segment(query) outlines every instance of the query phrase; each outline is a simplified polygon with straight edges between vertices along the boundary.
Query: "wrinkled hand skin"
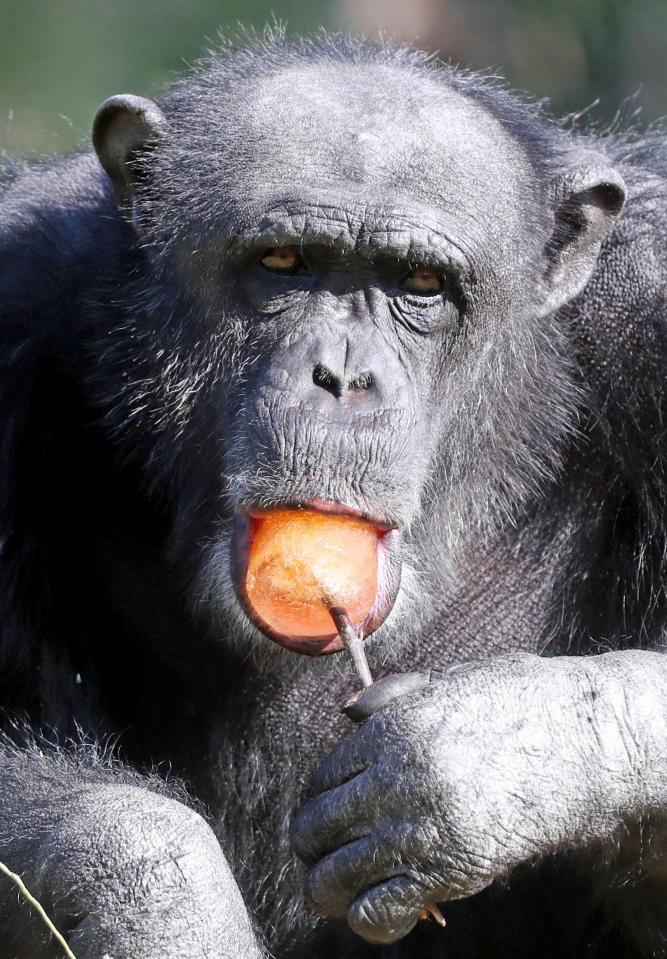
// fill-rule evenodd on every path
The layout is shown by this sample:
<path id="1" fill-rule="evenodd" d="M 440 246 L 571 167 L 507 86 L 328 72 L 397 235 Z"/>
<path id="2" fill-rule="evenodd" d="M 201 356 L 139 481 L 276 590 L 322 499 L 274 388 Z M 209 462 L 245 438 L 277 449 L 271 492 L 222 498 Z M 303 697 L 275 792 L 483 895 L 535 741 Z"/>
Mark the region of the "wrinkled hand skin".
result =
<path id="1" fill-rule="evenodd" d="M 313 784 L 315 797 L 298 811 L 292 825 L 293 848 L 308 867 L 306 893 L 313 906 L 326 916 L 346 916 L 351 928 L 369 942 L 390 943 L 409 933 L 426 904 L 464 898 L 509 875 L 515 866 L 555 851 L 613 841 L 621 825 L 667 805 L 664 739 L 666 659 L 659 653 L 622 652 L 595 657 L 542 659 L 531 655 L 514 655 L 431 673 L 429 683 L 419 692 L 397 699 L 372 716 L 320 764 Z"/>

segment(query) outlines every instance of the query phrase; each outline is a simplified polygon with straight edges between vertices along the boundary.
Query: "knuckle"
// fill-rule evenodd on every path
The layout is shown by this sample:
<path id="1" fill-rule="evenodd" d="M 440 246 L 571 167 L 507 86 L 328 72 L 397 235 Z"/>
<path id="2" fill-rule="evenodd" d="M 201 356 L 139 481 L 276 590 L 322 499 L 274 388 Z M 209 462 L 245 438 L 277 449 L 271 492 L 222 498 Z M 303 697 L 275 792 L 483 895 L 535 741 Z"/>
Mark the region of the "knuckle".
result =
<path id="1" fill-rule="evenodd" d="M 346 757 L 346 753 L 343 749 L 339 748 L 324 758 L 317 767 L 313 774 L 311 782 L 313 790 L 317 793 L 324 791 L 329 788 L 343 777 L 347 768 Z"/>
<path id="2" fill-rule="evenodd" d="M 354 932 L 371 943 L 386 944 L 391 943 L 394 939 L 391 928 L 385 928 L 377 903 L 371 900 L 370 896 L 366 895 L 355 902 L 348 911 L 348 923 Z"/>
<path id="3" fill-rule="evenodd" d="M 406 935 L 416 924 L 420 907 L 419 905 L 411 906 L 404 901 L 396 901 L 392 895 L 392 886 L 395 884 L 391 883 L 386 887 L 372 890 L 356 900 L 348 911 L 348 923 L 351 929 L 367 941 L 374 944 L 390 944 Z"/>
<path id="4" fill-rule="evenodd" d="M 349 899 L 345 894 L 344 888 L 331 882 L 321 871 L 316 868 L 308 873 L 305 878 L 304 889 L 305 898 L 309 904 L 321 914 L 328 917 L 340 917 L 345 915 Z"/>
<path id="5" fill-rule="evenodd" d="M 298 816 L 294 816 L 291 821 L 289 827 L 289 840 L 291 849 L 300 859 L 304 860 L 307 852 L 306 845 L 299 821 Z"/>
<path id="6" fill-rule="evenodd" d="M 317 851 L 316 844 L 312 835 L 312 829 L 309 825 L 310 821 L 310 817 L 306 809 L 302 809 L 295 813 L 291 821 L 289 829 L 289 838 L 291 847 L 294 853 L 307 865 L 313 865 L 317 860 Z"/>

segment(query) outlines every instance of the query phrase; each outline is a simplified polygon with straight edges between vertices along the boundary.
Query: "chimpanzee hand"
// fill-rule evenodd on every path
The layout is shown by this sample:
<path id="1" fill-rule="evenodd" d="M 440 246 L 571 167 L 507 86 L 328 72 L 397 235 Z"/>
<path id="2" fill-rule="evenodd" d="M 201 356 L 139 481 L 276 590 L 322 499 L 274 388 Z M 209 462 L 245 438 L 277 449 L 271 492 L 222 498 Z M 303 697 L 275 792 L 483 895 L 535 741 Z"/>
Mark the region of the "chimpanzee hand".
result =
<path id="1" fill-rule="evenodd" d="M 293 848 L 309 867 L 306 895 L 325 916 L 346 916 L 352 929 L 371 942 L 391 942 L 409 933 L 426 904 L 470 896 L 526 861 L 550 852 L 610 839 L 620 823 L 650 805 L 666 805 L 664 746 L 649 757 L 665 721 L 665 699 L 643 675 L 654 669 L 657 655 L 663 673 L 665 660 L 659 654 L 630 652 L 595 657 L 544 659 L 529 655 L 512 655 L 432 674 L 422 689 L 387 704 L 322 762 L 314 781 L 316 796 L 297 813 L 292 828 Z M 358 712 L 374 696 L 373 687 L 357 703 Z"/>
<path id="2" fill-rule="evenodd" d="M 31 892 L 36 895 L 79 959 L 99 959 L 107 953 L 115 959 L 239 959 L 259 959 L 262 955 L 240 892 L 213 832 L 199 815 L 176 800 L 112 779 L 124 775 L 120 765 L 107 771 L 104 782 L 105 771 L 78 767 L 64 757 L 0 749 L 0 858 L 20 873 Z M 62 954 L 33 910 L 27 908 L 9 881 L 0 875 L 0 958 L 23 956 L 39 959 Z"/>

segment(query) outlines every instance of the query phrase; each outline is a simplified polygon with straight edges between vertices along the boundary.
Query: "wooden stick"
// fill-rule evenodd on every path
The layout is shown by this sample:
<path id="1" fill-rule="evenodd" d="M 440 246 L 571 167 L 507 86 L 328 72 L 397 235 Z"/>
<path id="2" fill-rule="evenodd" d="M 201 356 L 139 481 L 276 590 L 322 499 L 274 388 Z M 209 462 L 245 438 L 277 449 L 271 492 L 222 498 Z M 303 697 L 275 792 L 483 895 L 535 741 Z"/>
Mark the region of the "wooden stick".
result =
<path id="1" fill-rule="evenodd" d="M 419 920 L 426 920 L 431 919 L 441 926 L 444 927 L 446 923 L 445 919 L 437 905 L 434 903 L 426 905 L 424 909 L 419 914 Z"/>
<path id="2" fill-rule="evenodd" d="M 360 680 L 364 688 L 370 687 L 374 681 L 368 664 L 363 646 L 363 641 L 359 635 L 354 629 L 346 612 L 343 608 L 330 606 L 329 611 L 338 632 L 341 637 L 350 656 Z"/>
<path id="3" fill-rule="evenodd" d="M 13 872 L 0 860 L 0 871 L 10 879 L 18 888 L 21 894 L 39 915 L 51 934 L 60 945 L 67 959 L 76 959 L 76 957 L 61 934 L 51 920 L 40 903 L 30 892 L 19 875 Z"/>

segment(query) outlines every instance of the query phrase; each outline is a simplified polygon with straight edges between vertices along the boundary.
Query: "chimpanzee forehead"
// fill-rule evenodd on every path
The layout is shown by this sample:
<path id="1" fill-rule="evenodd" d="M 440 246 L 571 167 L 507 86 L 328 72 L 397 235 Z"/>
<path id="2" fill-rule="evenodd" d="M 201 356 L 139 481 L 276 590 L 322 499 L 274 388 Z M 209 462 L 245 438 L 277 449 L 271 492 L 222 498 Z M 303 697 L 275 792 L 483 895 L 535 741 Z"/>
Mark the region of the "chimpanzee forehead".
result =
<path id="1" fill-rule="evenodd" d="M 317 182 L 329 185 L 344 181 L 377 189 L 388 188 L 406 191 L 418 199 L 456 204 L 465 196 L 467 204 L 474 204 L 476 193 L 485 204 L 494 183 L 506 193 L 527 164 L 520 148 L 499 122 L 480 105 L 447 87 L 437 76 L 380 64 L 323 64 L 296 66 L 257 82 L 246 94 L 251 101 L 239 122 L 241 138 L 245 132 L 253 146 L 252 179 L 284 183 L 289 178 L 316 186 Z"/>
<path id="2" fill-rule="evenodd" d="M 345 63 L 322 60 L 293 63 L 250 75 L 225 76 L 219 84 L 202 83 L 192 94 L 166 105 L 171 132 L 155 156 L 161 201 L 153 208 L 152 219 L 160 235 L 178 230 L 182 237 L 209 237 L 214 244 L 249 235 L 305 240 L 306 233 L 329 241 L 332 233 L 341 244 L 358 248 L 361 237 L 385 238 L 385 247 L 431 246 L 430 235 L 448 237 L 457 249 L 486 249 L 488 257 L 503 258 L 516 247 L 528 248 L 536 231 L 525 230 L 525 222 L 542 222 L 543 201 L 532 165 L 519 140 L 480 102 L 451 88 L 446 71 L 391 63 Z"/>

